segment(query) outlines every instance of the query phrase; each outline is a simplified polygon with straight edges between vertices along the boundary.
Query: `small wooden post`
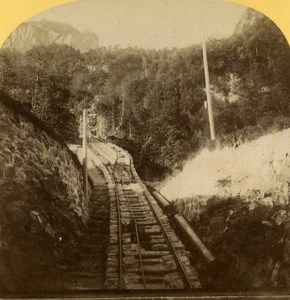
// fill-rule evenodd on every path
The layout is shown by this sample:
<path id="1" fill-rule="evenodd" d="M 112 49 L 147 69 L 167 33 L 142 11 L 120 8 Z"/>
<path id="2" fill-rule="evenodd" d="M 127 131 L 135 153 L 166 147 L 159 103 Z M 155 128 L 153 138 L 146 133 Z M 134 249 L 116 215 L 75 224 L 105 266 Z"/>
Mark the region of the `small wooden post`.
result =
<path id="1" fill-rule="evenodd" d="M 83 112 L 83 159 L 84 177 L 84 191 L 85 199 L 87 202 L 88 198 L 88 179 L 87 160 L 87 109 L 84 109 Z"/>

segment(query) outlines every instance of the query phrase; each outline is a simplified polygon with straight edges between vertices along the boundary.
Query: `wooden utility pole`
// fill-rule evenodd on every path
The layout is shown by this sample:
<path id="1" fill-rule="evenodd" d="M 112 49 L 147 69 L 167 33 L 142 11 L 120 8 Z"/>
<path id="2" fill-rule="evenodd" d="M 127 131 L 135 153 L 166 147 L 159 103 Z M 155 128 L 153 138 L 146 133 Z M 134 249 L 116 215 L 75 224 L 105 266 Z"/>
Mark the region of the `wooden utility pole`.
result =
<path id="1" fill-rule="evenodd" d="M 206 46 L 205 27 L 205 26 L 202 3 L 201 4 L 201 10 L 202 18 L 201 16 L 202 36 L 202 44 L 203 58 L 204 66 L 205 82 L 206 86 L 207 104 L 209 120 L 210 130 L 210 136 L 212 141 L 215 141 L 216 138 L 215 133 L 214 117 L 213 116 L 212 101 L 210 91 L 210 84 L 209 75 L 208 64 Z"/>
<path id="2" fill-rule="evenodd" d="M 85 199 L 87 202 L 88 198 L 88 179 L 87 160 L 87 109 L 84 109 L 83 112 L 83 159 L 84 177 L 84 191 Z"/>

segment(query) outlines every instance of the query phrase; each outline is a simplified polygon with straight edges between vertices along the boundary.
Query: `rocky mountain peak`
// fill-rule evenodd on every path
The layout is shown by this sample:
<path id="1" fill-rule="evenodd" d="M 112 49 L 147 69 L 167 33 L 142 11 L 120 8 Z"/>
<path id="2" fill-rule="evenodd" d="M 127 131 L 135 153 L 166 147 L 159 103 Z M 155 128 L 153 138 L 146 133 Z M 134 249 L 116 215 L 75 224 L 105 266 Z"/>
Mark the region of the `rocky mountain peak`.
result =
<path id="1" fill-rule="evenodd" d="M 99 47 L 99 40 L 96 34 L 91 32 L 81 32 L 76 29 L 71 25 L 43 19 L 39 21 L 35 21 L 27 22 L 22 24 L 14 31 L 10 35 L 4 43 L 3 48 L 7 48 L 21 52 L 25 52 L 29 50 L 35 46 L 47 46 L 53 44 L 64 44 L 75 48 L 81 51 L 81 52 L 85 52 L 91 49 L 95 49 Z"/>
<path id="2" fill-rule="evenodd" d="M 255 10 L 248 8 L 244 13 L 244 14 L 241 19 L 236 26 L 234 34 L 242 34 L 247 31 L 251 29 L 257 22 L 265 18 L 264 15 Z"/>

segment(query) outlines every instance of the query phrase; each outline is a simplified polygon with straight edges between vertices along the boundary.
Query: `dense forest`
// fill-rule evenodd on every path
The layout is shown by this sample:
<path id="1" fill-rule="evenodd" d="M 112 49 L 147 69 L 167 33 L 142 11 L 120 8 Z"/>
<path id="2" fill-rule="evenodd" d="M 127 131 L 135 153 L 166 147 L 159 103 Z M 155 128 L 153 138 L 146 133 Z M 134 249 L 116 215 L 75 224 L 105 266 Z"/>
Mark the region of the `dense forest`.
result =
<path id="1" fill-rule="evenodd" d="M 31 111 L 67 143 L 77 142 L 79 118 L 84 107 L 88 108 L 97 115 L 90 122 L 96 122 L 99 115 L 106 116 L 108 127 L 106 135 L 120 142 L 132 152 L 137 167 L 145 179 L 152 179 L 152 174 L 158 177 L 169 171 L 182 167 L 182 161 L 209 143 L 209 133 L 207 112 L 204 106 L 206 99 L 201 45 L 195 45 L 181 49 L 146 50 L 135 48 L 122 49 L 118 46 L 91 50 L 83 54 L 71 47 L 63 45 L 53 45 L 46 47 L 36 47 L 23 54 L 2 48 L 0 55 L 0 88 L 17 100 L 27 109 Z M 249 9 L 231 37 L 226 39 L 210 39 L 207 44 L 210 76 L 218 143 L 222 145 L 234 143 L 232 141 L 251 139 L 271 131 L 290 127 L 290 56 L 289 45 L 280 30 L 267 18 Z"/>

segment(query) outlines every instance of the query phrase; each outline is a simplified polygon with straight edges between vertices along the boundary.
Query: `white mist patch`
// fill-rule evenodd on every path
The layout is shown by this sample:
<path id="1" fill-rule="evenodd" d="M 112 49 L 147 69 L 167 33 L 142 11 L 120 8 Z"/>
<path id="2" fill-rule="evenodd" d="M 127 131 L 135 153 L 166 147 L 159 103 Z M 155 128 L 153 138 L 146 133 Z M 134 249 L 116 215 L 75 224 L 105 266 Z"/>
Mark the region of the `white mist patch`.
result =
<path id="1" fill-rule="evenodd" d="M 194 196 L 195 195 L 209 196 L 218 194 L 225 195 L 246 195 L 248 191 L 259 190 L 266 192 L 279 188 L 286 195 L 288 191 L 288 182 L 290 182 L 290 129 L 288 129 L 277 133 L 264 136 L 254 141 L 241 145 L 237 148 L 227 147 L 210 151 L 207 149 L 202 150 L 195 158 L 187 162 L 184 166 L 183 171 L 173 178 L 168 178 L 160 192 L 170 200 Z"/>

